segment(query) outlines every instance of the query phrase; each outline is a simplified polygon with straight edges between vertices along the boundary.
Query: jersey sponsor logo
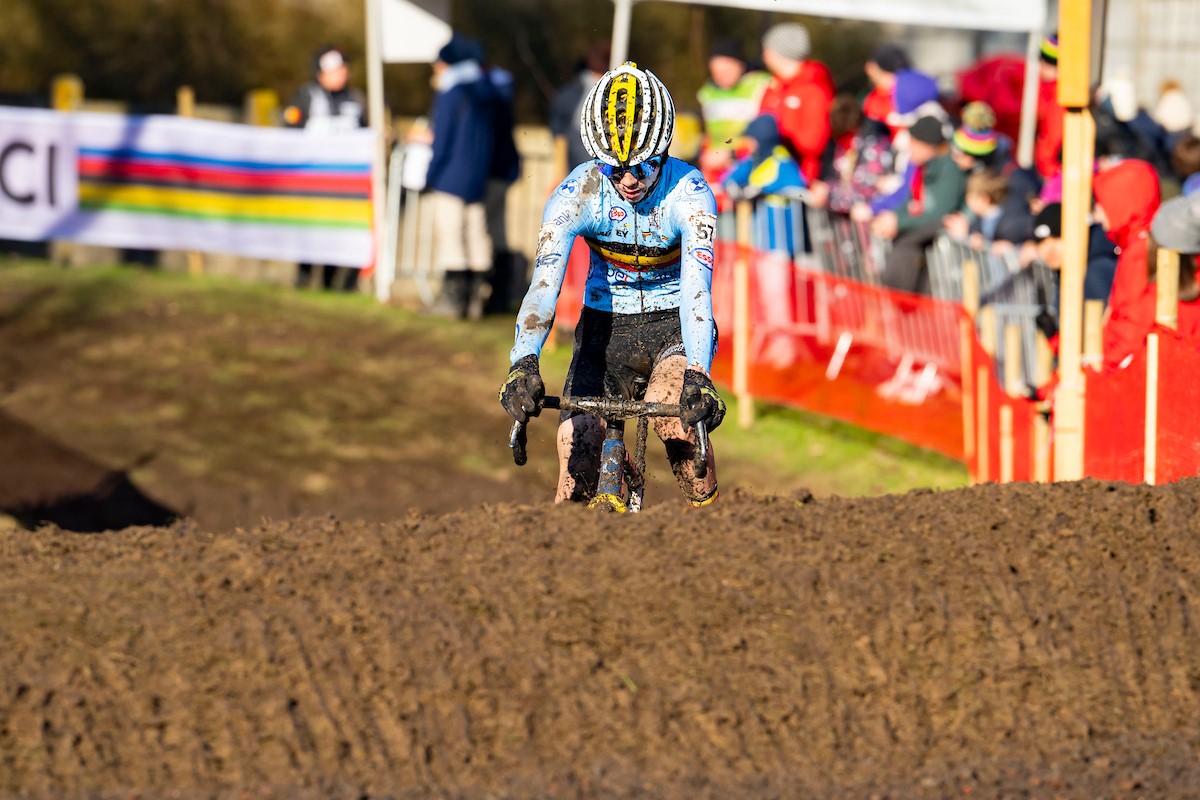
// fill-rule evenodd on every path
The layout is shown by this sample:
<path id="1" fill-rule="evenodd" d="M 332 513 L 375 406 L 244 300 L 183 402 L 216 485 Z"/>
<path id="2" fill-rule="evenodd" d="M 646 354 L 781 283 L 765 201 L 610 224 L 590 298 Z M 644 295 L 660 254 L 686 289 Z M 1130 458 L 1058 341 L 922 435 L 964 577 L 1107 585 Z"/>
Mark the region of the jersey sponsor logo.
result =
<path id="1" fill-rule="evenodd" d="M 627 212 L 622 208 L 618 207 L 614 207 L 610 209 L 608 216 L 609 219 L 617 222 L 622 222 L 627 216 Z"/>
<path id="2" fill-rule="evenodd" d="M 564 197 L 571 198 L 577 197 L 581 191 L 577 180 L 572 179 L 565 182 L 559 187 L 558 192 L 559 195 Z"/>
<path id="3" fill-rule="evenodd" d="M 712 269 L 714 264 L 715 258 L 713 250 L 706 248 L 699 248 L 694 251 L 695 257 L 703 264 L 710 269 Z"/>
<path id="4" fill-rule="evenodd" d="M 709 190 L 709 184 L 702 178 L 693 177 L 688 180 L 687 194 L 700 194 Z"/>
<path id="5" fill-rule="evenodd" d="M 570 221 L 571 217 L 568 212 L 564 212 L 551 220 L 552 224 L 558 227 L 566 224 Z"/>

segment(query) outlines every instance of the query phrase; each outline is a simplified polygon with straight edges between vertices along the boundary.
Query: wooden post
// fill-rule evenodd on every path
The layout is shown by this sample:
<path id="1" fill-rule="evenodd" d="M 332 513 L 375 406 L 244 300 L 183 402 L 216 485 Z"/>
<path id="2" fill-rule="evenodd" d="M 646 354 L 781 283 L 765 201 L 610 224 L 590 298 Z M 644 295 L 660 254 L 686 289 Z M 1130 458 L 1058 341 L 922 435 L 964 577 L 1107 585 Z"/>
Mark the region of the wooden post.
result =
<path id="1" fill-rule="evenodd" d="M 245 120 L 249 125 L 263 127 L 272 127 L 278 124 L 280 108 L 280 97 L 273 89 L 256 89 L 251 91 L 246 95 L 244 107 Z"/>
<path id="2" fill-rule="evenodd" d="M 1179 270 L 1179 253 L 1160 247 L 1158 251 L 1156 270 L 1156 322 L 1164 327 L 1176 329 L 1178 322 Z"/>
<path id="3" fill-rule="evenodd" d="M 1083 477 L 1084 413 L 1083 375 L 1081 368 L 1082 341 L 1083 283 L 1086 261 L 1094 139 L 1094 122 L 1088 110 L 1090 97 L 1092 0 L 1061 0 L 1059 11 L 1058 102 L 1065 110 L 1063 156 L 1063 207 L 1062 222 L 1064 257 L 1060 277 L 1060 313 L 1059 384 L 1055 395 L 1054 477 L 1059 480 L 1076 480 Z"/>
<path id="4" fill-rule="evenodd" d="M 993 366 L 990 361 L 984 364 L 976 365 L 974 390 L 977 396 L 976 411 L 978 481 L 982 483 L 994 479 L 990 472 L 990 389 Z M 979 342 L 981 347 L 988 356 L 994 358 L 997 347 L 997 335 L 994 309 L 989 304 L 978 311 L 980 326 Z"/>
<path id="5" fill-rule="evenodd" d="M 745 429 L 753 424 L 754 413 L 753 399 L 748 390 L 750 327 L 750 268 L 752 209 L 750 201 L 742 200 L 736 205 L 737 239 L 737 258 L 735 262 L 734 289 L 734 365 L 733 388 L 739 404 L 739 425 Z"/>
<path id="6" fill-rule="evenodd" d="M 998 336 L 994 309 L 990 306 L 984 306 L 978 313 L 980 324 L 980 345 L 988 355 L 994 357 L 997 349 Z"/>
<path id="7" fill-rule="evenodd" d="M 978 266 L 970 259 L 962 264 L 962 301 L 964 314 L 960 321 L 960 348 L 962 384 L 962 403 L 964 456 L 968 462 L 974 457 L 977 448 L 975 420 L 976 410 L 975 406 L 976 398 L 974 382 L 974 349 L 975 331 L 974 320 L 979 308 L 979 285 Z"/>
<path id="8" fill-rule="evenodd" d="M 1035 417 L 1033 427 L 1034 467 L 1034 480 L 1038 482 L 1047 482 L 1051 479 L 1050 436 L 1050 423 L 1041 413 Z M 1035 370 L 1035 378 L 1038 386 L 1044 386 L 1049 382 L 1053 369 L 1053 353 L 1044 334 L 1038 330 L 1036 337 L 1037 346 Z"/>
<path id="9" fill-rule="evenodd" d="M 189 86 L 181 86 L 177 91 L 177 114 L 182 117 L 194 117 L 196 105 L 194 89 Z M 195 277 L 203 275 L 204 271 L 204 263 L 201 254 L 195 251 L 187 251 L 185 255 L 188 275 Z"/>
<path id="10" fill-rule="evenodd" d="M 51 88 L 52 109 L 62 112 L 71 112 L 81 110 L 84 98 L 84 84 L 77 75 L 65 74 L 57 76 L 53 81 Z M 67 240 L 56 240 L 49 243 L 48 254 L 51 261 L 58 264 L 65 265 L 73 262 L 77 251 L 75 243 Z"/>
<path id="11" fill-rule="evenodd" d="M 1146 403 L 1144 443 L 1144 481 L 1151 486 L 1157 482 L 1157 437 L 1160 361 L 1160 335 L 1152 332 L 1147 338 L 1147 356 Z M 1156 267 L 1156 322 L 1161 326 L 1173 329 L 1177 327 L 1178 319 L 1179 257 L 1177 252 L 1159 248 Z"/>
<path id="12" fill-rule="evenodd" d="M 1012 322 L 1004 326 L 1005 360 L 1004 380 L 1006 394 L 1012 397 L 1023 395 L 1023 371 L 1021 333 L 1020 326 Z M 1014 410 L 1010 402 L 1006 402 L 1000 409 L 1000 481 L 1004 483 L 1013 482 L 1015 473 L 1014 438 Z"/>
<path id="13" fill-rule="evenodd" d="M 1097 369 L 1103 362 L 1103 326 L 1104 302 L 1099 300 L 1087 300 L 1084 305 L 1084 327 L 1083 350 L 1081 360 L 1081 365 Z"/>

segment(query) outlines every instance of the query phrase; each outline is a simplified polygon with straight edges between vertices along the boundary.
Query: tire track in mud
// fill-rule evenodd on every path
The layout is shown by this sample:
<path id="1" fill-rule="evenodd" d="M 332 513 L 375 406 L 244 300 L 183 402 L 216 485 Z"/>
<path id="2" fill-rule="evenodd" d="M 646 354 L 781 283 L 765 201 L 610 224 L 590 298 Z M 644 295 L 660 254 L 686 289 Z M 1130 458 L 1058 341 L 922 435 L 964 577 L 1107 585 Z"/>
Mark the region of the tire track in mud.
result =
<path id="1" fill-rule="evenodd" d="M 1194 481 L 1157 489 L 1100 484 L 982 487 L 947 493 L 801 503 L 781 498 L 730 497 L 706 514 L 654 507 L 638 517 L 599 516 L 571 508 L 500 506 L 381 525 L 298 519 L 220 535 L 181 525 L 88 537 L 48 530 L 0 536 L 0 795 L 122 798 L 127 790 L 181 790 L 181 796 L 608 797 L 944 796 L 965 791 L 1038 797 L 1177 796 L 1179 786 L 1200 785 L 1200 672 L 1195 625 L 1200 587 L 1200 530 Z"/>

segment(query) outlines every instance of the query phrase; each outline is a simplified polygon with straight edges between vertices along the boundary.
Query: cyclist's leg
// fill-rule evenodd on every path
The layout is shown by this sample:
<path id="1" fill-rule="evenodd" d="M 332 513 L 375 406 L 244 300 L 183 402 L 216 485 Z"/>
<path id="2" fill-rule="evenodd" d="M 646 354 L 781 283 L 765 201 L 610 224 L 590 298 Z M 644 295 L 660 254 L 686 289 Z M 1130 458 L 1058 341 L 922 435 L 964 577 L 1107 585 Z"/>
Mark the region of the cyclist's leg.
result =
<path id="1" fill-rule="evenodd" d="M 668 417 L 654 418 L 653 426 L 656 433 L 665 444 L 667 456 L 680 487 L 688 501 L 694 506 L 705 505 L 717 497 L 717 478 L 713 450 L 710 443 L 708 454 L 708 469 L 705 479 L 696 478 L 693 461 L 695 446 L 695 431 L 691 427 L 686 430 L 678 418 Z M 683 378 L 687 363 L 684 355 L 672 355 L 662 359 L 654 368 L 644 398 L 649 402 L 678 403 L 683 385 Z"/>
<path id="2" fill-rule="evenodd" d="M 558 429 L 557 440 L 560 471 L 555 503 L 567 501 L 581 502 L 589 500 L 595 495 L 599 470 L 600 455 L 605 429 L 602 419 L 590 414 L 577 414 L 561 422 Z"/>

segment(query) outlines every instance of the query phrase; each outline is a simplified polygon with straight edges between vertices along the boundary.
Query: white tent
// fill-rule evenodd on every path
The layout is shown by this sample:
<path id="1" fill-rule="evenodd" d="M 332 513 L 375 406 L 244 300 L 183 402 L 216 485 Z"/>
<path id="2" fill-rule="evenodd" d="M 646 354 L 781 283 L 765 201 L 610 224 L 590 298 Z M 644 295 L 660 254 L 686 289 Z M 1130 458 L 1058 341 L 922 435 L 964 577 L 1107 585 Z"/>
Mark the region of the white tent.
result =
<path id="1" fill-rule="evenodd" d="M 1046 20 L 1048 0 L 670 0 L 670 1 L 847 19 L 973 30 L 1015 31 L 1028 33 L 1027 62 L 1018 158 L 1023 165 L 1031 164 L 1036 115 L 1038 51 Z M 636 0 L 614 0 L 615 9 L 612 42 L 612 64 L 615 66 L 626 61 L 633 8 Z"/>

